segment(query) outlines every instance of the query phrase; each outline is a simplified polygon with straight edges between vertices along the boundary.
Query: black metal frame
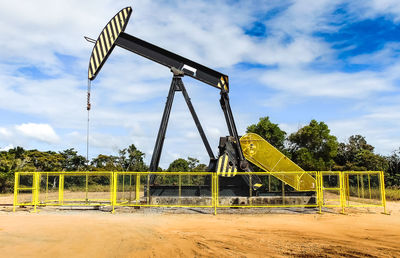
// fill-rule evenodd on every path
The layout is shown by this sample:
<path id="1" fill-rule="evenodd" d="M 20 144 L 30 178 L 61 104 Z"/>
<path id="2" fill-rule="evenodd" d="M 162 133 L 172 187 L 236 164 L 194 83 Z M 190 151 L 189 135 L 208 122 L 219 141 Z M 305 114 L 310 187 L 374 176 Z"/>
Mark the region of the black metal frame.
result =
<path id="1" fill-rule="evenodd" d="M 172 70 L 175 71 L 171 84 L 160 125 L 151 161 L 149 170 L 153 172 L 157 171 L 160 159 L 165 137 L 168 124 L 173 101 L 174 97 L 176 91 L 181 91 L 189 109 L 206 149 L 211 160 L 215 160 L 215 157 L 213 153 L 207 138 L 205 134 L 201 124 L 195 111 L 190 98 L 187 92 L 182 80 L 183 74 L 175 74 L 177 70 Z M 150 184 L 154 183 L 154 177 L 152 177 Z"/>
<path id="2" fill-rule="evenodd" d="M 186 75 L 206 83 L 221 90 L 221 97 L 220 102 L 225 118 L 230 136 L 234 137 L 236 151 L 238 158 L 238 164 L 241 170 L 246 171 L 249 169 L 248 163 L 245 159 L 240 145 L 239 138 L 233 116 L 229 101 L 229 85 L 228 76 L 181 56 L 164 49 L 126 33 L 122 32 L 116 40 L 116 45 L 170 68 L 174 75 L 171 85 L 159 130 L 150 165 L 150 171 L 157 171 L 165 136 L 175 91 L 182 91 L 183 95 L 191 113 L 210 158 L 210 167 L 215 159 L 210 146 L 202 128 L 199 120 L 184 86 L 181 78 Z M 225 88 L 221 83 L 221 78 L 224 78 Z M 192 70 L 185 69 L 189 66 Z M 195 72 L 192 71 L 194 68 Z"/>
<path id="3" fill-rule="evenodd" d="M 228 128 L 230 136 L 233 136 L 236 143 L 234 145 L 236 149 L 236 152 L 238 156 L 239 165 L 241 170 L 248 171 L 249 167 L 247 162 L 244 157 L 243 152 L 241 148 L 240 141 L 237 130 L 234 120 L 231 108 L 229 102 L 229 97 L 227 92 L 221 91 L 221 97 L 220 101 L 221 107 L 224 113 L 225 118 Z"/>
<path id="4" fill-rule="evenodd" d="M 231 108 L 229 102 L 229 80 L 228 76 L 191 60 L 176 54 L 133 36 L 121 31 L 116 37 L 115 41 L 108 51 L 106 57 L 96 71 L 96 75 L 105 61 L 116 45 L 167 67 L 174 73 L 157 137 L 150 165 L 150 171 L 154 172 L 157 171 L 163 146 L 174 96 L 176 91 L 181 91 L 184 97 L 192 116 L 210 158 L 209 170 L 215 171 L 216 160 L 187 92 L 185 87 L 182 81 L 182 77 L 186 75 L 219 89 L 221 95 L 220 102 L 225 118 L 229 132 L 229 136 L 227 138 L 231 144 L 234 150 L 233 155 L 240 171 L 250 171 L 249 164 L 245 159 L 241 148 L 238 134 Z M 248 179 L 243 177 L 244 181 L 249 184 Z M 154 175 L 151 179 L 152 184 L 154 181 Z M 234 182 L 230 179 L 225 179 L 228 181 Z"/>
<path id="5" fill-rule="evenodd" d="M 228 76 L 191 60 L 176 54 L 145 41 L 133 36 L 123 32 L 122 31 L 116 41 L 116 45 L 151 60 L 160 64 L 166 66 L 171 69 L 174 68 L 179 70 L 183 72 L 183 74 L 194 78 L 212 86 L 220 89 L 222 87 L 219 86 L 221 77 L 228 78 Z M 226 82 L 227 86 L 225 91 L 229 91 L 229 81 Z"/>

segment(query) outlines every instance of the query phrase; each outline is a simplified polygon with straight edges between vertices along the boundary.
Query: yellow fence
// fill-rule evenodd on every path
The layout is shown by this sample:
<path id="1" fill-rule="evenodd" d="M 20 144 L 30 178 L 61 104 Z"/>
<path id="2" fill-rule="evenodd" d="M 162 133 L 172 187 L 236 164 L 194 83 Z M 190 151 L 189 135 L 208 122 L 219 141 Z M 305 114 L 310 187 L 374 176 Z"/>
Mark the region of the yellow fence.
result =
<path id="1" fill-rule="evenodd" d="M 120 207 L 176 207 L 211 208 L 216 215 L 218 208 L 235 208 L 304 207 L 315 208 L 322 212 L 324 207 L 331 208 L 336 207 L 345 213 L 345 208 L 354 207 L 382 207 L 386 214 L 386 205 L 383 172 L 375 171 L 365 171 L 361 172 L 349 171 L 289 171 L 287 172 L 238 172 L 238 176 L 247 177 L 250 184 L 254 176 L 258 176 L 263 184 L 264 191 L 256 191 L 250 187 L 233 190 L 221 184 L 223 178 L 212 172 L 16 172 L 15 176 L 14 197 L 14 211 L 21 206 L 32 206 L 35 212 L 38 206 L 104 206 L 109 207 L 113 210 Z M 314 185 L 310 191 L 299 190 L 279 178 L 301 178 L 306 175 L 310 184 Z M 156 176 L 155 187 L 149 184 L 151 176 Z"/>

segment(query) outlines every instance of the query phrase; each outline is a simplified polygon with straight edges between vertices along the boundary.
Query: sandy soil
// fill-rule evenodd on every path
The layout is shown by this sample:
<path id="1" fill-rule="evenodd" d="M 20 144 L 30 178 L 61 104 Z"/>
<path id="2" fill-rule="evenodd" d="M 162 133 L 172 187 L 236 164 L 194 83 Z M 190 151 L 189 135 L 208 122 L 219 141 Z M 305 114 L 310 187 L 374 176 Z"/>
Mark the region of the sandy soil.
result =
<path id="1" fill-rule="evenodd" d="M 388 210 L 392 212 L 390 216 L 378 213 L 367 213 L 354 209 L 343 215 L 327 212 L 323 214 L 279 214 L 275 213 L 265 214 L 220 214 L 216 216 L 208 214 L 171 214 L 171 212 L 151 212 L 147 209 L 134 210 L 130 208 L 129 213 L 120 211 L 115 214 L 101 211 L 57 211 L 45 208 L 36 214 L 23 211 L 12 213 L 9 206 L 0 210 L 0 257 L 7 257 L 194 257 L 210 256 L 227 257 L 253 257 L 270 256 L 274 257 L 289 256 L 311 257 L 315 256 L 334 257 L 340 256 L 355 257 L 400 257 L 400 203 L 388 202 Z"/>

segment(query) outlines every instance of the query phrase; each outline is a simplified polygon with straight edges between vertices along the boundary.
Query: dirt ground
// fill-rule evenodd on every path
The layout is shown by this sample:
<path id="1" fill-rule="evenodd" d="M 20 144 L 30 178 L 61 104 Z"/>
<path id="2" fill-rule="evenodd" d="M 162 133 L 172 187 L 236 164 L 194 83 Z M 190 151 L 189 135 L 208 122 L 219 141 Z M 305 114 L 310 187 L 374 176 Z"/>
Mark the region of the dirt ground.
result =
<path id="1" fill-rule="evenodd" d="M 400 257 L 400 202 L 388 202 L 388 210 L 392 215 L 379 214 L 380 210 L 367 212 L 358 210 L 349 210 L 347 216 L 327 211 L 321 215 L 314 212 L 302 213 L 275 210 L 266 214 L 225 214 L 212 215 L 180 209 L 179 214 L 166 210 L 155 212 L 150 209 L 120 211 L 115 214 L 99 210 L 59 210 L 43 208 L 39 213 L 30 213 L 26 211 L 10 212 L 11 207 L 0 208 L 0 257 L 204 257 L 279 257 L 283 256 L 308 257 L 335 257 L 339 256 L 356 257 Z"/>

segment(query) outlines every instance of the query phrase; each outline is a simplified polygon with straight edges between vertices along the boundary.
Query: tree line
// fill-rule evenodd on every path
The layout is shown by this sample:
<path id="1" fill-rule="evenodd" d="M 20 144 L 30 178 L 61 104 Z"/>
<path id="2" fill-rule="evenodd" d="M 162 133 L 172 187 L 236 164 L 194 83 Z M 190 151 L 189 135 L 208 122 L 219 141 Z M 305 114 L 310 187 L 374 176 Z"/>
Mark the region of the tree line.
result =
<path id="1" fill-rule="evenodd" d="M 276 124 L 271 122 L 269 117 L 261 117 L 258 123 L 247 126 L 247 132 L 257 133 L 290 158 L 305 170 L 316 171 L 339 170 L 348 170 L 363 171 L 368 170 L 385 171 L 385 186 L 400 187 L 400 148 L 396 150 L 389 156 L 384 156 L 374 153 L 374 147 L 366 142 L 365 136 L 357 135 L 350 136 L 346 142 L 339 143 L 336 137 L 330 133 L 328 126 L 323 122 L 313 120 L 307 125 L 301 128 L 296 132 L 289 135 Z M 60 152 L 31 150 L 26 150 L 21 147 L 17 147 L 9 150 L 0 152 L 0 192 L 7 192 L 12 191 L 15 171 L 148 171 L 148 167 L 144 160 L 145 154 L 138 149 L 133 144 L 126 148 L 119 150 L 118 155 L 107 155 L 101 154 L 89 161 L 72 148 Z M 173 161 L 166 170 L 159 167 L 158 171 L 206 171 L 207 165 L 201 164 L 197 158 L 188 157 L 187 159 L 180 158 Z M 252 166 L 254 170 L 259 170 L 256 166 Z"/>
<path id="2" fill-rule="evenodd" d="M 337 137 L 332 135 L 326 123 L 313 120 L 307 125 L 301 128 L 296 132 L 289 135 L 276 124 L 271 122 L 269 117 L 261 117 L 258 123 L 247 126 L 247 132 L 257 133 L 279 150 L 285 154 L 303 169 L 309 171 L 385 171 L 385 186 L 395 186 L 400 187 L 400 147 L 392 152 L 390 156 L 385 156 L 374 153 L 374 147 L 366 142 L 365 136 L 357 135 L 352 135 L 344 142 L 338 142 Z"/>

